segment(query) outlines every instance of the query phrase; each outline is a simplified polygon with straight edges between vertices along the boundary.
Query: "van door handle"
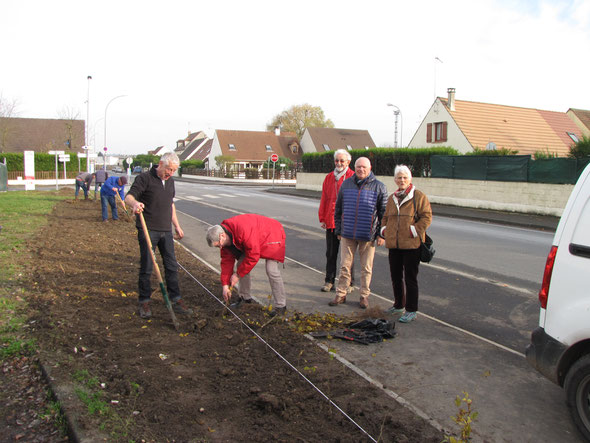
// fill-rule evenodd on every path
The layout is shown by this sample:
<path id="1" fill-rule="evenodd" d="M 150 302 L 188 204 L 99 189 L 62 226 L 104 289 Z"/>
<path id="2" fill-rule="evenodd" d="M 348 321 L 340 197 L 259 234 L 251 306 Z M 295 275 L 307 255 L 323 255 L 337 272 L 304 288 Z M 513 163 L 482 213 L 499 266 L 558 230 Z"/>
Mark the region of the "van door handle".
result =
<path id="1" fill-rule="evenodd" d="M 572 243 L 570 243 L 569 248 L 569 252 L 573 255 L 579 256 L 587 258 L 590 258 L 590 247 L 576 244 Z"/>

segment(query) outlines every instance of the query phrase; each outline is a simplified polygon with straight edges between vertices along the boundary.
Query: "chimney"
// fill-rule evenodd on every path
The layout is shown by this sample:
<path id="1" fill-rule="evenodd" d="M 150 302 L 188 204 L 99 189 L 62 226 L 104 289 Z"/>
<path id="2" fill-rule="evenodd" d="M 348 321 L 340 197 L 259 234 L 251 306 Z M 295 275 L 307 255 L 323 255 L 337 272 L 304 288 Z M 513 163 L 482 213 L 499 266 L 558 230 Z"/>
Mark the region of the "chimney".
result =
<path id="1" fill-rule="evenodd" d="M 451 111 L 455 111 L 455 88 L 449 88 L 447 89 L 448 95 L 448 106 Z"/>
<path id="2" fill-rule="evenodd" d="M 276 136 L 280 136 L 281 131 L 280 130 L 280 126 L 275 126 L 274 131 L 275 129 L 275 134 Z"/>

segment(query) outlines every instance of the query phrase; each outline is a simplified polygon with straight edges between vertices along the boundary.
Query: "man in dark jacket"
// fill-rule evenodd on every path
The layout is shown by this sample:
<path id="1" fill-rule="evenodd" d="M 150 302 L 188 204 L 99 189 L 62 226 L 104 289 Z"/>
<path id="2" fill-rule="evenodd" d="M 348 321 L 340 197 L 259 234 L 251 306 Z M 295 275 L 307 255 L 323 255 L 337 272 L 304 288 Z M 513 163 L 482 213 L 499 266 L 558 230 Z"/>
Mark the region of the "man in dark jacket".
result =
<path id="1" fill-rule="evenodd" d="M 282 278 L 279 267 L 279 263 L 283 263 L 285 258 L 285 244 L 286 236 L 282 225 L 277 220 L 257 214 L 241 214 L 225 220 L 219 225 L 214 225 L 208 229 L 206 238 L 209 246 L 220 248 L 221 262 L 221 281 L 223 289 L 223 297 L 227 303 L 231 296 L 231 289 L 239 282 L 239 293 L 240 299 L 247 303 L 251 303 L 251 280 L 250 273 L 261 258 L 266 260 L 266 271 L 269 281 L 273 298 L 274 308 L 270 315 L 284 315 L 286 310 L 286 297 Z M 237 267 L 234 269 L 237 260 Z"/>
<path id="2" fill-rule="evenodd" d="M 384 240 L 379 234 L 381 225 L 381 221 L 385 211 L 387 199 L 387 187 L 377 179 L 371 171 L 371 165 L 369 159 L 365 157 L 359 157 L 355 163 L 355 175 L 344 181 L 337 198 L 335 209 L 335 231 L 341 241 L 341 267 L 335 299 L 328 304 L 335 306 L 346 302 L 346 296 L 351 278 L 351 268 L 356 250 L 358 249 L 361 267 L 360 307 L 364 309 L 368 308 L 368 298 L 370 294 L 370 286 L 375 248 L 375 239 L 378 246 L 383 244 Z"/>
<path id="3" fill-rule="evenodd" d="M 172 228 L 173 225 L 178 239 L 185 236 L 177 218 L 174 202 L 175 189 L 173 176 L 179 166 L 178 156 L 172 152 L 163 154 L 158 164 L 148 171 L 138 175 L 125 198 L 125 203 L 132 209 L 133 213 L 143 212 L 153 249 L 158 248 L 162 257 L 165 271 L 165 278 L 167 289 L 174 312 L 181 314 L 189 314 L 193 311 L 186 307 L 181 297 L 178 280 L 178 265 L 175 255 Z M 149 249 L 139 217 L 135 217 L 140 250 L 139 293 L 139 315 L 143 318 L 150 318 L 152 314 L 150 306 L 151 288 L 150 281 L 153 265 Z"/>

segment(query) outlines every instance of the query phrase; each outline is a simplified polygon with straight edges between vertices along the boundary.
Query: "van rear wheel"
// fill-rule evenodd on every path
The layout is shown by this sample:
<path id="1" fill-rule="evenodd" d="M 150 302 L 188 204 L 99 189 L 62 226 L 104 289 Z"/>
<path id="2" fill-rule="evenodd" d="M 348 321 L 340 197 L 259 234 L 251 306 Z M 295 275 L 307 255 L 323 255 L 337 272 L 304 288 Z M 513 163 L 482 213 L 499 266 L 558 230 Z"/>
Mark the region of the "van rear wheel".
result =
<path id="1" fill-rule="evenodd" d="M 587 440 L 590 440 L 590 355 L 586 355 L 578 360 L 570 369 L 567 374 L 564 385 L 566 393 L 567 404 L 573 419 L 577 427 Z"/>

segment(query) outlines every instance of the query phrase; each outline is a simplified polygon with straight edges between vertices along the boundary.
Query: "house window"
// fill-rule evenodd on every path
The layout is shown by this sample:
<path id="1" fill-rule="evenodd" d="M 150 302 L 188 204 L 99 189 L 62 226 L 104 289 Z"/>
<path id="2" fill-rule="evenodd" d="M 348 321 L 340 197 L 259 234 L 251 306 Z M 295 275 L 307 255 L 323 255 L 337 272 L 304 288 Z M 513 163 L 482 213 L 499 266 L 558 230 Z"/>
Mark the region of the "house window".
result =
<path id="1" fill-rule="evenodd" d="M 575 134 L 571 132 L 567 132 L 567 135 L 575 142 L 573 143 L 577 143 L 579 142 L 579 138 Z"/>
<path id="2" fill-rule="evenodd" d="M 234 144 L 228 144 L 230 152 L 231 151 L 236 151 L 236 148 Z"/>
<path id="3" fill-rule="evenodd" d="M 447 142 L 447 122 L 437 122 L 435 123 L 427 123 L 427 134 L 426 138 L 427 143 Z"/>
<path id="4" fill-rule="evenodd" d="M 296 144 L 293 144 L 291 148 L 293 153 L 297 153 L 297 150 L 298 148 Z"/>
<path id="5" fill-rule="evenodd" d="M 272 151 L 272 147 L 270 145 L 266 145 L 266 151 Z"/>
<path id="6" fill-rule="evenodd" d="M 322 145 L 325 151 L 329 151 L 330 149 L 330 147 L 326 144 L 324 144 Z"/>
<path id="7" fill-rule="evenodd" d="M 348 151 L 352 150 L 352 146 L 350 145 L 346 145 L 347 150 L 350 150 Z"/>

